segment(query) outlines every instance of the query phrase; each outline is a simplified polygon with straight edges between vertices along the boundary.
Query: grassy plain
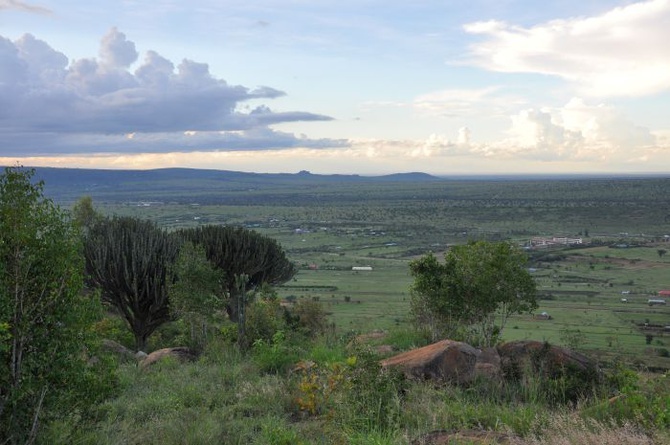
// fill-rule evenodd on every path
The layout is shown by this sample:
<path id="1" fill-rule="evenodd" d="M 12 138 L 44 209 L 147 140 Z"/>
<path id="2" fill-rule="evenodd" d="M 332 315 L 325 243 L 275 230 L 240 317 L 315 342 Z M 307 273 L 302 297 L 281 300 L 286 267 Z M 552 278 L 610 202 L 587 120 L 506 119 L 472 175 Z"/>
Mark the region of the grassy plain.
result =
<path id="1" fill-rule="evenodd" d="M 278 289 L 281 297 L 309 298 L 322 302 L 339 331 L 367 331 L 407 325 L 411 282 L 407 267 L 411 260 L 428 251 L 442 252 L 451 244 L 464 243 L 471 239 L 510 240 L 524 246 L 533 237 L 569 236 L 583 238 L 583 246 L 528 251 L 542 300 L 536 315 L 513 316 L 504 333 L 504 339 L 536 339 L 575 346 L 607 359 L 621 359 L 657 368 L 670 368 L 670 358 L 661 356 L 670 348 L 670 307 L 646 305 L 659 289 L 670 288 L 670 256 L 659 256 L 658 249 L 669 249 L 670 179 L 661 178 L 575 178 L 535 180 L 447 180 L 434 182 L 357 184 L 332 182 L 225 191 L 215 195 L 205 190 L 200 194 L 186 192 L 166 195 L 158 190 L 145 202 L 119 201 L 103 195 L 97 203 L 102 212 L 152 219 L 168 229 L 203 224 L 228 224 L 243 225 L 278 239 L 301 270 L 293 281 Z M 353 266 L 371 266 L 372 271 L 352 271 Z M 552 318 L 546 321 L 535 316 L 546 311 Z"/>

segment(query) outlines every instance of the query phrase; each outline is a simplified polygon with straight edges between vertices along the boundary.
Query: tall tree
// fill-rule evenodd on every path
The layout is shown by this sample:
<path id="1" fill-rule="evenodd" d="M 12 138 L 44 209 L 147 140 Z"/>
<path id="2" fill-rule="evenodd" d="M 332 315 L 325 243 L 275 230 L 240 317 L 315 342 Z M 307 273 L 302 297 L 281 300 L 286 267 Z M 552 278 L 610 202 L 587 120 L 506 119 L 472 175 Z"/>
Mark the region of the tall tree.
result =
<path id="1" fill-rule="evenodd" d="M 491 346 L 500 335 L 510 315 L 531 311 L 537 307 L 536 296 L 536 285 L 525 266 L 527 260 L 523 252 L 508 243 L 473 242 L 465 245 L 451 247 L 445 254 L 444 262 L 440 263 L 434 255 L 430 254 L 410 263 L 410 270 L 414 280 L 412 291 L 412 311 L 418 322 L 425 323 L 430 322 L 437 330 L 453 335 L 459 328 L 465 326 L 477 335 L 474 340 L 485 346 Z"/>
<path id="2" fill-rule="evenodd" d="M 201 246 L 196 246 L 190 242 L 185 242 L 180 245 L 179 254 L 174 265 L 175 280 L 169 288 L 170 311 L 175 319 L 181 319 L 190 326 L 190 342 L 189 347 L 196 349 L 203 348 L 207 339 L 209 321 L 216 316 L 212 308 L 221 307 L 220 294 L 220 271 L 213 266 L 207 259 Z"/>
<path id="3" fill-rule="evenodd" d="M 94 224 L 102 218 L 101 214 L 94 209 L 93 204 L 93 199 L 89 196 L 83 196 L 74 204 L 71 212 L 73 221 L 79 228 L 85 232 L 89 230 Z"/>
<path id="4" fill-rule="evenodd" d="M 0 444 L 31 443 L 35 441 L 41 421 L 82 409 L 104 397 L 105 391 L 93 368 L 86 363 L 86 353 L 95 347 L 89 328 L 101 313 L 99 301 L 81 294 L 83 265 L 77 233 L 68 221 L 66 214 L 43 196 L 43 183 L 31 183 L 34 171 L 15 167 L 6 169 L 0 177 Z"/>
<path id="5" fill-rule="evenodd" d="M 239 227 L 209 225 L 180 231 L 180 235 L 185 239 L 203 247 L 208 260 L 218 269 L 222 272 L 222 291 L 227 300 L 226 309 L 231 320 L 237 322 L 238 318 L 240 300 L 243 296 L 241 290 L 252 291 L 263 284 L 276 285 L 281 284 L 289 280 L 295 275 L 296 271 L 294 264 L 287 259 L 285 253 L 277 241 L 251 230 Z"/>
<path id="6" fill-rule="evenodd" d="M 135 338 L 135 346 L 137 350 L 145 350 L 148 338 L 159 326 L 171 319 L 168 298 L 169 286 L 174 277 L 174 265 L 178 252 L 178 242 L 151 222 L 127 217 L 103 218 L 91 227 L 85 242 L 86 272 L 90 284 L 101 289 L 102 300 L 116 307 L 123 316 Z"/>

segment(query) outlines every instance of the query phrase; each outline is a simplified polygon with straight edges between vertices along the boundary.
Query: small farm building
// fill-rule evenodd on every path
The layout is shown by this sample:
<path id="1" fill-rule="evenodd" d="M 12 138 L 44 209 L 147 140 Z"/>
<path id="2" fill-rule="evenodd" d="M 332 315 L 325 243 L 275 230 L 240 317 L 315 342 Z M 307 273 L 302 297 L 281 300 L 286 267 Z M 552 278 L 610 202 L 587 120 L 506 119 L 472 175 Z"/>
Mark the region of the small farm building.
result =
<path id="1" fill-rule="evenodd" d="M 660 305 L 664 305 L 666 304 L 666 300 L 664 299 L 650 299 L 648 300 L 648 304 L 649 306 Z"/>

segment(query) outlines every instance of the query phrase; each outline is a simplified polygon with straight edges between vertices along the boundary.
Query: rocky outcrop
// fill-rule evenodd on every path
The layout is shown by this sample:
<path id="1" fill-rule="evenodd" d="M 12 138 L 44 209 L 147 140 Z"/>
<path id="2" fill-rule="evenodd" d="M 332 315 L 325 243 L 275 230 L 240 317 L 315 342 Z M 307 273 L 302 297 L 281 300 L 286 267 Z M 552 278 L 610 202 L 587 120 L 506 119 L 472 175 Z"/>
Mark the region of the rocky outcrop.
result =
<path id="1" fill-rule="evenodd" d="M 124 362 L 135 361 L 135 353 L 129 349 L 117 342 L 113 340 L 103 339 L 101 343 L 101 350 L 111 353 L 119 359 L 119 361 Z"/>
<path id="2" fill-rule="evenodd" d="M 497 347 L 501 362 L 501 366 L 506 378 L 514 378 L 529 371 L 547 377 L 552 377 L 567 371 L 574 373 L 597 373 L 598 369 L 595 361 L 582 354 L 566 348 L 539 341 L 525 340 L 505 343 Z"/>
<path id="3" fill-rule="evenodd" d="M 407 377 L 423 380 L 427 379 L 439 382 L 448 382 L 460 384 L 468 384 L 475 376 L 475 367 L 480 351 L 465 343 L 449 340 L 442 341 L 420 348 L 405 352 L 386 359 L 381 362 L 382 367 L 400 369 Z"/>
<path id="4" fill-rule="evenodd" d="M 180 362 L 193 361 L 197 359 L 197 354 L 189 348 L 185 347 L 175 347 L 171 348 L 165 348 L 157 350 L 151 353 L 139 362 L 140 368 L 145 369 L 161 360 L 165 359 L 167 357 L 172 357 L 176 359 Z"/>
<path id="5" fill-rule="evenodd" d="M 399 369 L 409 378 L 461 384 L 469 384 L 474 378 L 517 380 L 530 374 L 545 378 L 554 378 L 562 376 L 574 377 L 585 383 L 592 382 L 598 379 L 599 374 L 597 363 L 583 354 L 561 347 L 538 341 L 515 341 L 502 344 L 495 348 L 477 349 L 465 343 L 449 340 L 443 340 L 433 344 L 396 355 L 381 361 L 381 366 Z"/>
<path id="6" fill-rule="evenodd" d="M 475 376 L 478 377 L 490 379 L 498 379 L 502 377 L 501 364 L 501 358 L 496 348 L 484 348 L 479 352 L 475 366 Z"/>

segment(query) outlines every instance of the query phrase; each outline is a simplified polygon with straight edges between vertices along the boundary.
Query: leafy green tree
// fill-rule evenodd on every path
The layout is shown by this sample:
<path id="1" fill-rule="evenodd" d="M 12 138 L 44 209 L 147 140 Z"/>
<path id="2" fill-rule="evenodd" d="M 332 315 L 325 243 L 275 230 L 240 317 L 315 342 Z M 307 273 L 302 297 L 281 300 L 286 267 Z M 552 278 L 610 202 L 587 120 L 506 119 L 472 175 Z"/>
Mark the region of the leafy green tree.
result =
<path id="1" fill-rule="evenodd" d="M 84 411 L 109 393 L 112 381 L 104 382 L 109 376 L 97 372 L 102 368 L 87 362 L 87 357 L 97 349 L 90 328 L 103 312 L 98 299 L 85 296 L 81 291 L 83 265 L 77 232 L 69 222 L 66 214 L 43 196 L 43 183 L 31 183 L 35 171 L 14 167 L 6 169 L 0 177 L 0 444 L 32 443 L 37 439 L 41 424 L 57 417 Z"/>
<path id="2" fill-rule="evenodd" d="M 86 273 L 89 284 L 100 289 L 103 301 L 115 307 L 123 316 L 135 338 L 135 346 L 137 350 L 145 350 L 149 336 L 161 325 L 171 320 L 169 305 L 169 287 L 174 278 L 174 265 L 178 252 L 178 242 L 151 222 L 128 217 L 103 218 L 91 228 L 85 240 Z"/>
<path id="3" fill-rule="evenodd" d="M 74 205 L 71 212 L 74 223 L 83 231 L 87 231 L 97 222 L 102 218 L 101 214 L 94 209 L 93 204 L 93 199 L 89 196 L 82 196 Z"/>
<path id="4" fill-rule="evenodd" d="M 432 253 L 410 263 L 411 274 L 414 279 L 412 290 L 412 312 L 418 325 L 430 328 L 435 337 L 442 335 L 457 337 L 465 335 L 460 330 L 467 328 L 476 337 L 468 339 L 484 346 L 492 346 L 500 335 L 510 315 L 527 312 L 537 308 L 535 283 L 525 266 L 527 260 L 523 252 L 506 242 L 485 242 L 481 241 L 452 247 L 445 253 L 444 262 L 440 262 Z"/>
<path id="5" fill-rule="evenodd" d="M 195 349 L 202 349 L 207 341 L 209 322 L 216 318 L 216 312 L 211 309 L 223 306 L 219 297 L 220 279 L 220 272 L 206 259 L 203 246 L 197 246 L 190 242 L 181 243 L 178 256 L 174 266 L 175 281 L 170 284 L 169 291 L 170 308 L 173 318 L 181 320 L 189 326 L 189 346 Z"/>

